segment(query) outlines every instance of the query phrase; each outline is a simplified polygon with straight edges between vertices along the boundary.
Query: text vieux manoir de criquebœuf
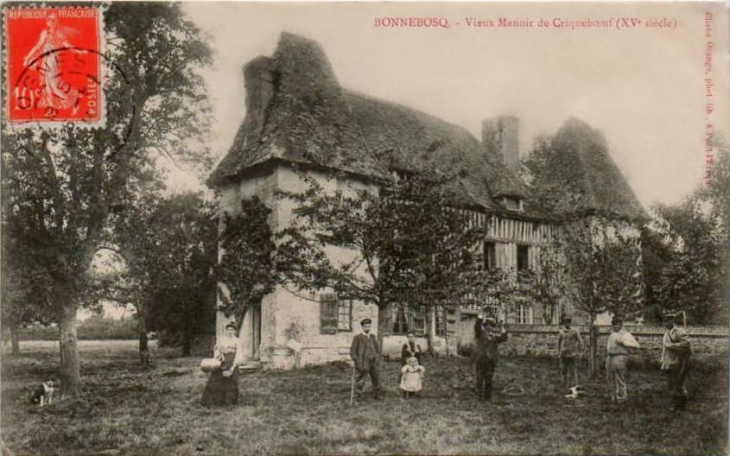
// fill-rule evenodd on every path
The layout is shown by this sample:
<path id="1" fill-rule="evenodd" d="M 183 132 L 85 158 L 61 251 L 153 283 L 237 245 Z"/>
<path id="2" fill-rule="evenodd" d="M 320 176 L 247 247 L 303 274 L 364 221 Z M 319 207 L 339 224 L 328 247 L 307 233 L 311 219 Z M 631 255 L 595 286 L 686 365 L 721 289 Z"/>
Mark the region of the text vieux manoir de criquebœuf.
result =
<path id="1" fill-rule="evenodd" d="M 375 27 L 390 28 L 450 28 L 454 26 L 465 26 L 469 28 L 549 28 L 570 30 L 583 29 L 630 29 L 642 27 L 647 28 L 664 28 L 675 29 L 679 23 L 673 18 L 652 18 L 648 19 L 633 17 L 617 17 L 597 19 L 568 19 L 559 17 L 534 19 L 530 18 L 514 18 L 500 17 L 488 19 L 484 18 L 467 17 L 460 21 L 453 22 L 450 18 L 435 16 L 431 17 L 423 16 L 414 16 L 406 17 L 399 16 L 395 17 L 376 17 L 372 20 Z"/>

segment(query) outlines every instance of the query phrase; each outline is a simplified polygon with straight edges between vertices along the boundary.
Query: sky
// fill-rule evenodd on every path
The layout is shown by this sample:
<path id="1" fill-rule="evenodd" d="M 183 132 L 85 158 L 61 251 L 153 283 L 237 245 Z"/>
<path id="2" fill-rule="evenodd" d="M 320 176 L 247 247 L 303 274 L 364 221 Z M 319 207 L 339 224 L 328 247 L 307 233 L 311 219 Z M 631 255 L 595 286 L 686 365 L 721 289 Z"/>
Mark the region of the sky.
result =
<path id="1" fill-rule="evenodd" d="M 281 31 L 296 33 L 318 41 L 324 49 L 342 86 L 365 94 L 418 109 L 465 128 L 479 138 L 482 119 L 511 114 L 520 118 L 520 150 L 523 155 L 528 152 L 535 135 L 555 133 L 569 117 L 578 117 L 604 133 L 614 159 L 645 208 L 656 202 L 676 203 L 702 183 L 705 164 L 704 136 L 708 122 L 717 131 L 728 131 L 727 13 L 717 4 L 691 3 L 592 4 L 532 3 L 223 3 L 200 2 L 183 5 L 190 19 L 209 36 L 216 54 L 215 67 L 203 71 L 214 106 L 214 136 L 212 147 L 219 159 L 226 153 L 245 114 L 245 93 L 241 66 L 259 55 L 272 55 Z M 377 18 L 426 17 L 449 21 L 449 27 L 377 27 Z M 514 27 L 469 27 L 466 18 L 498 23 L 500 17 L 532 26 Z M 573 29 L 557 25 L 586 20 L 607 22 L 611 26 Z M 706 118 L 706 76 L 712 79 L 714 112 Z M 705 74 L 707 41 L 712 41 L 712 71 Z M 713 37 L 706 38 L 706 12 L 712 13 Z M 653 21 L 671 25 L 665 28 L 647 27 Z M 622 18 L 634 19 L 635 27 L 628 27 Z M 537 26 L 544 18 L 550 27 Z"/>

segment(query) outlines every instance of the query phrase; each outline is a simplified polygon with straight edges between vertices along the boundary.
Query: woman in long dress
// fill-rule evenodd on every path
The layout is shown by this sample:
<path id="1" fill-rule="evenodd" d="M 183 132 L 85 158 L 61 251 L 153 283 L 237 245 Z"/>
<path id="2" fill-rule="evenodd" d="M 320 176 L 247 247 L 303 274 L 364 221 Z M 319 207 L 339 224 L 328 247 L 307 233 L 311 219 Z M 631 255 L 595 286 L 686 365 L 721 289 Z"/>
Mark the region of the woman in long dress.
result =
<path id="1" fill-rule="evenodd" d="M 42 89 L 41 98 L 38 103 L 39 108 L 52 108 L 58 110 L 73 108 L 74 112 L 78 109 L 78 100 L 81 94 L 67 82 L 62 80 L 63 73 L 59 67 L 59 57 L 54 53 L 69 50 L 73 53 L 82 53 L 69 42 L 69 38 L 80 34 L 76 29 L 59 25 L 57 16 L 52 12 L 46 19 L 46 28 L 42 30 L 36 43 L 25 57 L 23 63 L 25 67 L 33 66 L 37 68 Z"/>
<path id="2" fill-rule="evenodd" d="M 205 407 L 224 405 L 233 405 L 237 404 L 239 399 L 238 378 L 238 371 L 237 366 L 242 355 L 242 350 L 239 337 L 237 337 L 237 329 L 235 323 L 229 323 L 225 329 L 225 335 L 219 339 L 214 349 L 214 356 L 221 361 L 221 369 L 215 371 L 211 374 L 207 384 L 203 393 L 202 403 Z"/>

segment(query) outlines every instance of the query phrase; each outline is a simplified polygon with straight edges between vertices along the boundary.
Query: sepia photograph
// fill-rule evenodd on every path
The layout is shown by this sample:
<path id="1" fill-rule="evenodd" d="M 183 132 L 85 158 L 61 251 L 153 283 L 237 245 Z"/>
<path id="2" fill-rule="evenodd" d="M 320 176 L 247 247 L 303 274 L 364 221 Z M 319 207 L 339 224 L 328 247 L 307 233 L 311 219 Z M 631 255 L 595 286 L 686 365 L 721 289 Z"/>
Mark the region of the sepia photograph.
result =
<path id="1" fill-rule="evenodd" d="M 520 2 L 151 1 L 63 2 L 6 1 L 2 5 L 2 101 L 0 193 L 0 455 L 118 456 L 150 455 L 728 455 L 730 128 L 730 23 L 727 2 Z"/>

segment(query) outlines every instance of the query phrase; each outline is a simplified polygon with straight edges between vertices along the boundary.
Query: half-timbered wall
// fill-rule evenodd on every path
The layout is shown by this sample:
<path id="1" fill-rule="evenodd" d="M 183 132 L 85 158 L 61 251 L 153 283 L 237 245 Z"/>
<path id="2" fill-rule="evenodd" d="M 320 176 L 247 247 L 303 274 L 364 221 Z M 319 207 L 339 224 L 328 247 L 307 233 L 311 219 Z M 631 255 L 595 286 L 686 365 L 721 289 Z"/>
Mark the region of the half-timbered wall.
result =
<path id="1" fill-rule="evenodd" d="M 464 210 L 463 214 L 468 216 L 471 228 L 483 228 L 485 232 L 482 242 L 494 244 L 494 262 L 492 266 L 503 271 L 513 274 L 512 278 L 516 281 L 516 275 L 520 267 L 535 270 L 539 269 L 540 253 L 541 247 L 549 243 L 558 228 L 546 222 L 519 219 L 500 214 L 488 214 Z M 507 309 L 503 303 L 493 300 L 493 302 L 481 302 L 471 301 L 465 307 L 476 308 L 490 305 L 499 319 L 504 319 L 509 323 L 542 323 L 542 310 L 538 303 L 525 302 L 522 307 L 518 305 L 513 309 Z M 523 261 L 519 261 L 520 252 L 524 254 Z M 482 249 L 483 255 L 487 253 Z"/>

